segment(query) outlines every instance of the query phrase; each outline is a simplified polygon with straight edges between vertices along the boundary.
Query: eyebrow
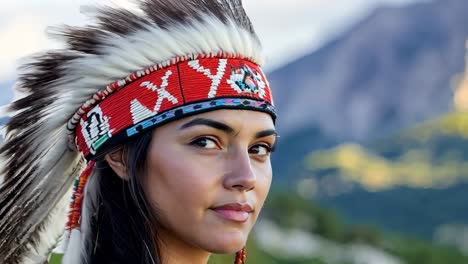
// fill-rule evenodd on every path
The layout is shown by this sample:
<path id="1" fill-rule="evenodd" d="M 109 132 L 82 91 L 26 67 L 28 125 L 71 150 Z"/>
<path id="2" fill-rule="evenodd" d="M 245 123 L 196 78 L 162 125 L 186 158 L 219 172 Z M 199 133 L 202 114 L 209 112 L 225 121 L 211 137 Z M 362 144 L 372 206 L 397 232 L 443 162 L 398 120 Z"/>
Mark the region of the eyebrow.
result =
<path id="1" fill-rule="evenodd" d="M 228 134 L 232 134 L 236 131 L 233 128 L 225 124 L 224 123 L 209 119 L 203 118 L 196 118 L 187 123 L 186 123 L 180 127 L 180 130 L 189 128 L 190 127 L 201 125 L 208 126 L 222 131 L 227 133 Z"/>
<path id="2" fill-rule="evenodd" d="M 272 135 L 277 136 L 277 134 L 276 130 L 272 129 L 268 129 L 270 130 L 267 130 L 256 133 L 255 137 L 256 139 L 265 137 L 270 136 Z"/>
<path id="3" fill-rule="evenodd" d="M 179 129 L 181 130 L 186 129 L 190 127 L 201 125 L 208 126 L 222 131 L 228 134 L 233 134 L 236 132 L 233 128 L 226 124 L 221 122 L 210 119 L 204 118 L 196 118 L 182 125 Z M 261 131 L 255 134 L 255 139 L 261 138 L 273 135 L 277 135 L 277 132 L 273 129 L 267 129 L 269 130 Z"/>

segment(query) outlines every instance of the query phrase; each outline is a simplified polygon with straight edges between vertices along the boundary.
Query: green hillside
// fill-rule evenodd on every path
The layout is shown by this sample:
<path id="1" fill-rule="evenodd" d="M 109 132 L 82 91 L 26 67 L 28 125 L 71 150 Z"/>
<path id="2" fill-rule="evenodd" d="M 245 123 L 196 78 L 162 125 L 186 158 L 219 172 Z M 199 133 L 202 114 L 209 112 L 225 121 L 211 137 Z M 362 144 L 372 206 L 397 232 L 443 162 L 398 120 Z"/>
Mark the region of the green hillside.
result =
<path id="1" fill-rule="evenodd" d="M 377 263 L 440 264 L 450 263 L 455 264 L 468 263 L 468 256 L 464 256 L 454 247 L 435 245 L 425 241 L 394 234 L 384 233 L 373 227 L 358 225 L 345 225 L 335 213 L 315 205 L 313 201 L 307 200 L 293 192 L 272 192 L 264 209 L 263 216 L 252 235 L 247 247 L 247 257 L 248 263 L 265 264 L 279 263 L 284 264 L 344 264 L 359 263 L 352 260 L 358 257 L 370 259 L 377 253 L 386 261 Z M 214 255 L 208 263 L 215 264 L 233 263 L 233 255 Z M 278 228 L 267 231 L 269 237 L 265 240 L 265 230 L 261 231 L 266 225 Z M 309 252 L 302 250 L 313 244 Z M 304 238 L 308 236 L 313 237 L 310 241 Z M 278 234 L 282 234 L 282 236 L 274 238 Z M 277 233 L 280 228 L 283 233 Z"/>
<path id="2" fill-rule="evenodd" d="M 373 191 L 379 191 L 399 186 L 418 188 L 443 188 L 468 180 L 468 114 L 459 112 L 445 115 L 404 130 L 390 137 L 378 140 L 363 146 L 355 144 L 343 144 L 333 149 L 314 152 L 306 158 L 306 166 L 310 171 L 319 173 L 331 169 L 337 170 L 344 180 L 358 183 L 367 189 Z"/>
<path id="3" fill-rule="evenodd" d="M 468 206 L 464 200 L 468 191 L 468 113 L 454 112 L 425 122 L 406 129 L 392 136 L 371 142 L 365 145 L 351 144 L 343 144 L 332 149 L 317 151 L 307 156 L 302 175 L 306 175 L 300 184 L 309 183 L 315 191 L 313 197 L 323 206 L 335 209 L 343 215 L 347 223 L 364 222 L 374 224 L 385 230 L 405 233 L 430 240 L 439 227 L 448 224 L 466 224 L 468 220 Z M 335 188 L 342 185 L 347 187 L 333 193 L 327 192 L 327 182 Z"/>

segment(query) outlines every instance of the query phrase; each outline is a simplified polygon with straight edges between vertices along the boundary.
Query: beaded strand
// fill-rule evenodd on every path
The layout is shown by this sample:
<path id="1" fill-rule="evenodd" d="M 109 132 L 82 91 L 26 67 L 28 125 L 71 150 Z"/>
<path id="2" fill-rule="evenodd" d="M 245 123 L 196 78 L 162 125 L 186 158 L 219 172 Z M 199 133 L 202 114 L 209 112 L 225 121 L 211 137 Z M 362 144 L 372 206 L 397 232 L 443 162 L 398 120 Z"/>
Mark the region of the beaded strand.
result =
<path id="1" fill-rule="evenodd" d="M 81 213 L 84 195 L 84 191 L 86 183 L 93 170 L 95 163 L 94 161 L 90 161 L 88 165 L 81 175 L 75 179 L 74 183 L 73 192 L 71 198 L 70 209 L 68 219 L 66 226 L 66 230 L 70 231 L 74 229 L 78 229 L 80 227 Z"/>
<path id="2" fill-rule="evenodd" d="M 241 250 L 236 253 L 236 257 L 234 263 L 235 264 L 245 264 L 246 258 L 246 247 L 244 246 Z"/>

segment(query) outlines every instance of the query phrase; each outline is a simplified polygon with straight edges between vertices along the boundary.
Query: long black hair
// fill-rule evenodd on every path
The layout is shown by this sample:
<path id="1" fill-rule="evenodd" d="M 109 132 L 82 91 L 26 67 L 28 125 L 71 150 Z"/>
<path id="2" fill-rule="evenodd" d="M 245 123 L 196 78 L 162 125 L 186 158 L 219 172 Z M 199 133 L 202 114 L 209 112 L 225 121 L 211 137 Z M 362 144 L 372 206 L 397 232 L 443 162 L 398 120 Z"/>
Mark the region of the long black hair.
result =
<path id="1" fill-rule="evenodd" d="M 89 221 L 89 231 L 85 233 L 85 244 L 86 248 L 82 263 L 95 264 L 110 263 L 114 264 L 125 263 L 158 264 L 162 263 L 158 243 L 158 222 L 155 208 L 152 207 L 146 195 L 143 183 L 146 173 L 145 171 L 149 146 L 151 142 L 152 133 L 148 132 L 137 138 L 126 143 L 121 148 L 123 159 L 127 166 L 128 180 L 120 178 L 102 157 L 97 160 L 95 171 L 92 176 L 94 183 L 95 189 L 86 194 L 88 200 L 86 203 L 91 207 L 87 209 L 89 213 L 85 221 Z"/>

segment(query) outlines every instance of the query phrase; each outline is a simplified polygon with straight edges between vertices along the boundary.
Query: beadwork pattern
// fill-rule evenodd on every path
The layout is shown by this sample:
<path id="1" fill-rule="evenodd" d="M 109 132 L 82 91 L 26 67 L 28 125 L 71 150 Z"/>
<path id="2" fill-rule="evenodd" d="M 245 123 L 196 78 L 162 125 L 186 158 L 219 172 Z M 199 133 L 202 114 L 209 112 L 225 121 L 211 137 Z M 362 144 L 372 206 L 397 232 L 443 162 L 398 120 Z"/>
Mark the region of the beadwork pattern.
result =
<path id="1" fill-rule="evenodd" d="M 247 109 L 267 112 L 268 113 L 275 113 L 275 110 L 273 106 L 267 103 L 250 99 L 240 98 L 223 98 L 183 106 L 166 112 L 165 113 L 139 123 L 127 129 L 127 137 L 133 136 L 143 131 L 156 126 L 159 124 L 178 118 L 180 116 L 186 116 L 219 108 L 226 109 L 232 108 L 233 109 Z"/>
<path id="2" fill-rule="evenodd" d="M 74 182 L 73 191 L 71 199 L 70 208 L 68 219 L 66 226 L 66 230 L 70 231 L 73 229 L 79 229 L 80 225 L 81 216 L 81 212 L 84 196 L 84 189 L 88 179 L 91 174 L 95 164 L 95 162 L 91 160 L 88 164 L 86 169 L 82 172 L 80 176 L 76 178 Z"/>
<path id="3" fill-rule="evenodd" d="M 87 158 L 92 158 L 100 147 L 107 143 L 133 136 L 144 130 L 169 121 L 186 116 L 211 110 L 227 108 L 232 109 L 245 109 L 261 111 L 271 114 L 274 119 L 276 114 L 273 104 L 271 93 L 264 74 L 259 66 L 245 59 L 229 58 L 201 58 L 193 60 L 183 61 L 174 60 L 175 64 L 169 63 L 159 70 L 146 70 L 138 72 L 122 81 L 116 82 L 105 90 L 98 93 L 79 110 L 69 123 L 68 128 L 76 132 L 70 133 L 79 149 Z M 121 85 L 125 86 L 119 89 Z"/>

